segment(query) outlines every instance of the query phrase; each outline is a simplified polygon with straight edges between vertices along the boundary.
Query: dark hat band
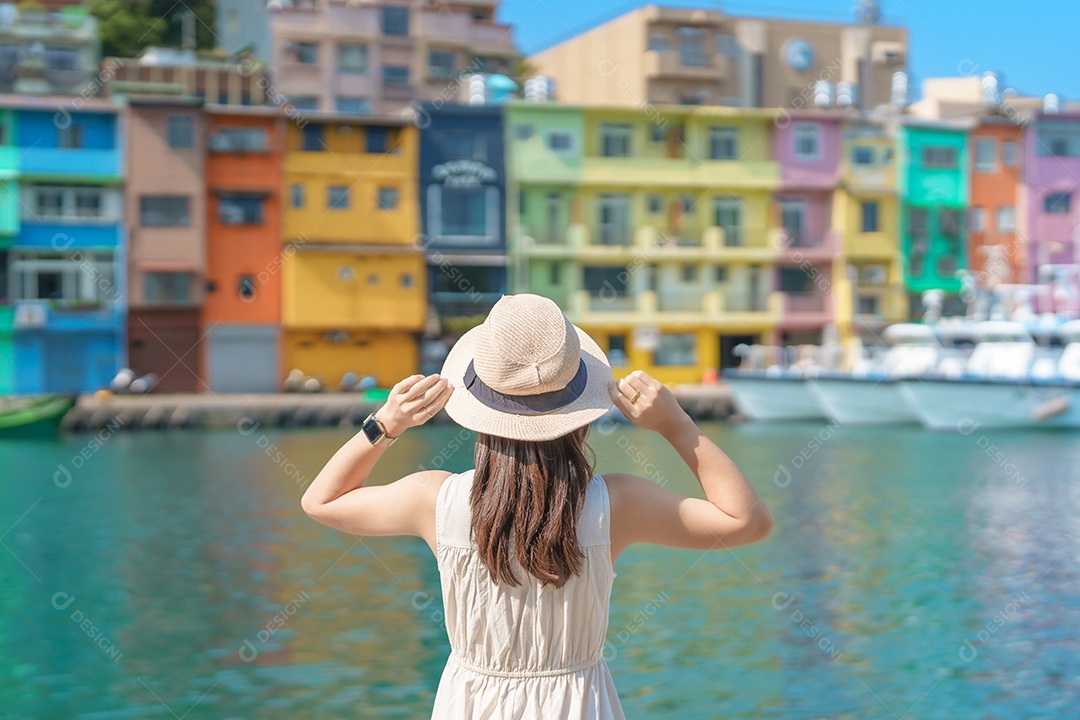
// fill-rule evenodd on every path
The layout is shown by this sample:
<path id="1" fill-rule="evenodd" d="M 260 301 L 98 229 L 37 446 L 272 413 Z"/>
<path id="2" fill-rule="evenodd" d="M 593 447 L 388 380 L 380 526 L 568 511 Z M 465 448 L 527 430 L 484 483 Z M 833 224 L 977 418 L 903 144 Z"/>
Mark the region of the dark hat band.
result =
<path id="1" fill-rule="evenodd" d="M 477 375 L 474 368 L 474 361 L 470 361 L 463 378 L 465 386 L 476 399 L 489 408 L 506 413 L 518 415 L 539 415 L 557 410 L 570 404 L 581 396 L 587 385 L 587 372 L 585 360 L 581 359 L 577 373 L 563 389 L 532 395 L 513 395 L 500 392 L 485 384 Z"/>

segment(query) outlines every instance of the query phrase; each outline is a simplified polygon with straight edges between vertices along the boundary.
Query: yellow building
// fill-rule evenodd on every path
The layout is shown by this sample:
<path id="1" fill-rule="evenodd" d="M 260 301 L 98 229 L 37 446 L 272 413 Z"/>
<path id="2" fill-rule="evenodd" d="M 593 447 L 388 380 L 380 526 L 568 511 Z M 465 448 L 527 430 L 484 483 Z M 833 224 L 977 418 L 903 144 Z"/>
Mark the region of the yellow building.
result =
<path id="1" fill-rule="evenodd" d="M 289 128 L 285 158 L 285 244 L 282 267 L 284 372 L 298 369 L 334 388 L 348 371 L 375 378 L 385 388 L 418 370 L 418 339 L 426 318 L 425 266 L 418 225 L 417 188 L 418 144 L 417 129 L 399 119 L 311 114 Z"/>
<path id="2" fill-rule="evenodd" d="M 869 344 L 877 341 L 883 327 L 891 323 L 906 321 L 908 312 L 900 256 L 895 140 L 881 124 L 853 121 L 845 125 L 840 185 L 834 195 L 833 216 L 843 239 L 840 258 L 835 264 L 834 285 L 837 289 L 836 322 L 841 339 L 846 340 L 858 336 Z"/>

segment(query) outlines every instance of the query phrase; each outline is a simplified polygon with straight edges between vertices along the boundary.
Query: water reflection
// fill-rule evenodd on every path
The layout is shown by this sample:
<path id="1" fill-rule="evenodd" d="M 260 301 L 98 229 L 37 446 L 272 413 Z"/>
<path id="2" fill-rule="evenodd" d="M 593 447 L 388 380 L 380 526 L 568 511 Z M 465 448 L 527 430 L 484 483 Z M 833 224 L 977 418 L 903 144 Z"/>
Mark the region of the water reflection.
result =
<path id="1" fill-rule="evenodd" d="M 1080 440 L 1069 434 L 1002 433 L 993 437 L 932 434 L 916 429 L 831 428 L 813 423 L 785 425 L 713 425 L 708 430 L 754 480 L 778 519 L 777 531 L 767 543 L 718 554 L 634 546 L 619 559 L 606 652 L 629 717 L 888 717 L 890 712 L 928 718 L 1059 716 L 1080 697 L 1077 558 L 1080 553 Z M 0 527 L 7 550 L 1 548 L 0 704 L 5 716 L 53 718 L 233 717 L 410 718 L 426 716 L 447 653 L 435 561 L 421 540 L 351 538 L 306 520 L 297 504 L 304 487 L 348 434 L 326 430 L 285 432 L 255 429 L 250 432 L 120 434 L 88 452 L 86 436 L 50 443 L 0 443 Z M 621 426 L 594 431 L 591 440 L 605 470 L 645 473 L 679 492 L 698 492 L 693 478 L 658 436 Z M 389 451 L 374 482 L 385 482 L 421 466 L 462 470 L 471 464 L 471 435 L 442 425 L 408 434 Z"/>

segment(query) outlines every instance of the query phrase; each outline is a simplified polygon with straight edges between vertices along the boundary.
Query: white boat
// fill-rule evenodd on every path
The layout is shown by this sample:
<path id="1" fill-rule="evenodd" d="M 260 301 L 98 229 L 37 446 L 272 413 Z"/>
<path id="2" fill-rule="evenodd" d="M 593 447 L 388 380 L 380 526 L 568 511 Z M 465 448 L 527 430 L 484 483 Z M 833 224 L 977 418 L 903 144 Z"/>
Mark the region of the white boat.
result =
<path id="1" fill-rule="evenodd" d="M 942 349 L 932 327 L 918 324 L 895 324 L 884 330 L 884 339 L 890 347 L 879 360 L 859 363 L 848 373 L 822 373 L 808 381 L 808 387 L 826 417 L 838 424 L 850 425 L 918 423 L 919 418 L 900 391 L 897 382 L 899 378 L 917 376 L 932 370 L 942 357 Z"/>
<path id="2" fill-rule="evenodd" d="M 819 404 L 809 388 L 806 378 L 818 372 L 820 348 L 809 346 L 782 348 L 770 346 L 741 346 L 735 350 L 743 359 L 741 368 L 724 370 L 723 377 L 732 390 L 733 399 L 739 413 L 752 420 L 771 421 L 825 419 Z"/>
<path id="3" fill-rule="evenodd" d="M 979 324 L 975 329 L 977 344 L 962 374 L 951 376 L 938 374 L 903 380 L 898 383 L 900 390 L 925 427 L 971 434 L 978 428 L 1029 428 L 1080 427 L 1080 320 L 1067 323 L 1057 331 L 1068 343 L 1059 356 L 1041 351 L 1023 325 L 1015 322 L 988 321 Z"/>

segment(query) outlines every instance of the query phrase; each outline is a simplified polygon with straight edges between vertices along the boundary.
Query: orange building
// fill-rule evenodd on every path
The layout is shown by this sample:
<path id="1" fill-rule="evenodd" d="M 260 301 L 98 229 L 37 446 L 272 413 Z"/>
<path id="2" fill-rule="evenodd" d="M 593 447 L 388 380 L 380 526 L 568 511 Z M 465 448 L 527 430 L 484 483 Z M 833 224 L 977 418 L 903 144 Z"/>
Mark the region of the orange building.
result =
<path id="1" fill-rule="evenodd" d="M 1017 229 L 1025 226 L 1022 192 L 1023 130 L 1013 121 L 1005 118 L 983 117 L 971 133 L 971 183 L 968 255 L 971 269 L 981 287 L 993 286 L 996 282 L 1017 282 L 1025 276 L 1025 258 L 1024 239 Z"/>
<path id="2" fill-rule="evenodd" d="M 207 105 L 208 131 L 206 148 L 207 224 L 206 291 L 202 315 L 207 386 L 214 392 L 261 392 L 277 390 L 280 382 L 279 355 L 281 311 L 281 272 L 290 241 L 303 243 L 303 238 L 282 238 L 282 172 L 286 121 L 276 108 Z"/>

